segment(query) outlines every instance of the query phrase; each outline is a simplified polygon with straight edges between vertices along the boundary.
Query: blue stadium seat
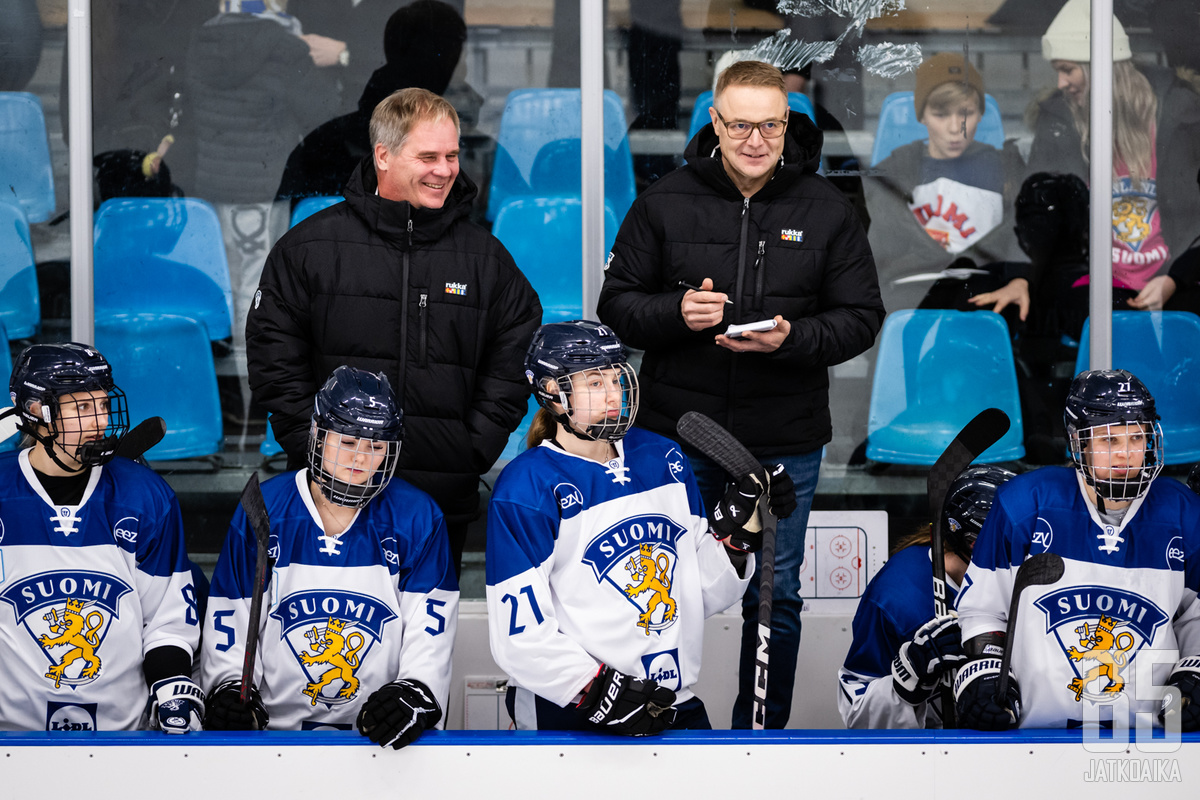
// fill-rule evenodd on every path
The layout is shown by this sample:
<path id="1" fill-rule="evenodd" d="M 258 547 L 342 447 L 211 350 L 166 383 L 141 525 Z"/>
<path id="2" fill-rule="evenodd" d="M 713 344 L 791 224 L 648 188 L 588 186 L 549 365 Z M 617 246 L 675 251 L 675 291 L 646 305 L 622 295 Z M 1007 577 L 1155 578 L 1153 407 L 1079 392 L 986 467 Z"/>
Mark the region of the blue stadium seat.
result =
<path id="1" fill-rule="evenodd" d="M 497 461 L 503 462 L 510 461 L 526 449 L 526 438 L 534 415 L 539 406 L 536 400 L 531 393 L 528 400 L 527 412 L 518 427 L 510 436 L 505 448 Z"/>
<path id="2" fill-rule="evenodd" d="M 112 365 L 116 382 L 127 396 L 131 425 L 153 416 L 162 416 L 166 422 L 167 430 L 163 440 L 146 454 L 148 461 L 204 457 L 220 453 L 223 441 L 222 418 L 209 336 L 201 323 L 187 317 L 161 314 L 120 314 L 96 317 L 96 345 Z"/>
<path id="3" fill-rule="evenodd" d="M 11 355 L 9 347 L 9 341 L 1 323 L 0 325 L 0 375 L 5 376 L 5 385 L 7 385 L 8 379 L 11 375 L 12 371 Z M 21 436 L 15 434 L 0 442 L 0 452 L 15 450 Z M 0 408 L 8 407 L 8 403 L 0 403 Z"/>
<path id="4" fill-rule="evenodd" d="M 708 109 L 713 105 L 713 91 L 705 91 L 698 95 L 694 106 L 688 136 L 689 143 L 701 128 L 710 123 L 711 119 Z M 804 93 L 790 92 L 788 97 L 790 110 L 807 115 L 815 124 L 815 110 L 811 100 Z"/>
<path id="5" fill-rule="evenodd" d="M 581 133 L 581 108 L 580 91 L 576 89 L 522 89 L 509 94 L 501 120 L 497 143 L 496 162 L 490 185 L 487 219 L 494 221 L 505 200 L 510 197 L 529 193 L 534 162 L 544 146 L 565 139 L 579 140 Z M 632 161 L 623 107 L 618 96 L 613 91 L 604 91 L 604 146 L 613 153 L 606 157 L 605 180 L 605 196 L 621 219 L 635 196 Z M 579 190 L 579 167 L 577 161 L 573 169 L 568 165 L 560 168 L 558 177 L 566 183 L 540 187 L 539 193 L 561 194 Z"/>
<path id="6" fill-rule="evenodd" d="M 912 91 L 893 93 L 887 96 L 882 105 L 871 157 L 871 166 L 877 165 L 897 148 L 910 142 L 928 139 L 927 128 L 917 120 Z M 1005 140 L 999 106 L 994 97 L 985 94 L 985 110 L 975 135 L 975 140 L 1000 149 Z"/>
<path id="7" fill-rule="evenodd" d="M 229 271 L 219 222 L 214 209 L 204 200 L 193 198 L 115 198 L 103 202 L 95 218 L 94 276 L 96 317 L 139 312 L 180 315 L 200 321 L 213 341 L 230 337 L 233 312 Z"/>
<path id="8" fill-rule="evenodd" d="M 280 454 L 284 451 L 278 442 L 273 432 L 273 428 L 269 422 L 270 416 L 268 414 L 268 423 L 264 440 L 260 445 L 259 449 L 262 456 L 269 458 Z"/>
<path id="9" fill-rule="evenodd" d="M 967 422 L 987 407 L 1003 409 L 1012 422 L 1009 432 L 977 460 L 995 463 L 1024 457 L 1023 428 L 1014 361 L 1007 326 L 1002 317 L 994 313 L 907 309 L 887 316 L 880 337 L 869 410 L 867 458 L 878 462 L 917 465 L 932 465 Z"/>
<path id="10" fill-rule="evenodd" d="M 582 201 L 576 196 L 531 197 L 511 197 L 500 209 L 493 226 L 493 234 L 505 245 L 519 267 L 538 293 L 543 309 L 543 323 L 579 319 L 582 313 Z M 605 211 L 605 254 L 611 249 L 620 224 L 613 210 L 606 202 Z"/>
<path id="11" fill-rule="evenodd" d="M 1131 311 L 1112 312 L 1113 368 L 1127 370 L 1141 379 L 1154 397 L 1164 433 L 1164 459 L 1166 464 L 1185 464 L 1200 461 L 1200 409 L 1196 406 L 1200 393 L 1200 317 L 1184 311 Z M 1083 327 L 1076 364 L 1076 374 L 1089 369 L 1090 351 L 1090 319 Z"/>
<path id="12" fill-rule="evenodd" d="M 25 215 L 19 207 L 0 200 L 0 320 L 12 340 L 33 337 L 40 329 L 40 303 L 34 256 L 29 229 Z"/>
<path id="13" fill-rule="evenodd" d="M 39 223 L 48 220 L 55 211 L 56 205 L 47 129 L 40 100 L 33 94 L 22 92 L 0 92 L 0 183 L 8 200 L 16 199 L 30 223 Z"/>
<path id="14" fill-rule="evenodd" d="M 298 223 L 317 212 L 344 200 L 344 196 L 321 196 L 307 197 L 300 200 L 293 209 L 289 227 L 293 227 Z"/>

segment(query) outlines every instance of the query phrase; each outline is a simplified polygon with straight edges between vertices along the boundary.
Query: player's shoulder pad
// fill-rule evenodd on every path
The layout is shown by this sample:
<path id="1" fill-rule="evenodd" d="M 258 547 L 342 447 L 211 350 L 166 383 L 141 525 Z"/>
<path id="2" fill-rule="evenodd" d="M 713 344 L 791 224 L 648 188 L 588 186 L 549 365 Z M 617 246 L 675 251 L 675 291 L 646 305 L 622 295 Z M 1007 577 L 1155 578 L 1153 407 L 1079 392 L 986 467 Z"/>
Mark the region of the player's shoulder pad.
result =
<path id="1" fill-rule="evenodd" d="M 519 504 L 539 511 L 553 517 L 558 517 L 558 502 L 553 492 L 546 489 L 563 482 L 571 482 L 572 477 L 568 469 L 569 463 L 552 448 L 539 445 L 522 452 L 504 467 L 493 489 L 492 500 Z"/>
<path id="2" fill-rule="evenodd" d="M 177 500 L 172 488 L 160 475 L 150 468 L 130 459 L 118 456 L 113 458 L 101 468 L 105 477 L 113 482 L 123 499 L 129 496 L 131 490 L 135 488 L 156 499 L 171 502 Z"/>

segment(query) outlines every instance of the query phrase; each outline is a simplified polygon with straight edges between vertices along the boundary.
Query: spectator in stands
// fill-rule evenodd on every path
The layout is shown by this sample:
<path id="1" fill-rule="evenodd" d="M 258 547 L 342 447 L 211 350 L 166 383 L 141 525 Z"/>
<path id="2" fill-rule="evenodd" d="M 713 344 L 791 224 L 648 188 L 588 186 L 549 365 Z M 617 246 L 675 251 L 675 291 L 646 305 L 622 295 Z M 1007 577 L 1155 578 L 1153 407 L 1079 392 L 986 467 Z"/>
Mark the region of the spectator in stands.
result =
<path id="1" fill-rule="evenodd" d="M 477 187 L 458 166 L 459 128 L 455 109 L 445 100 L 422 88 L 408 88 L 389 96 L 376 107 L 370 125 L 373 154 L 358 165 L 345 190 L 346 201 L 322 210 L 288 232 L 270 252 L 246 327 L 251 387 L 272 416 L 271 424 L 292 469 L 304 466 L 313 395 L 335 367 L 345 364 L 384 373 L 393 384 L 406 415 L 405 438 L 398 471 L 403 478 L 432 496 L 445 514 L 456 566 L 460 565 L 468 522 L 479 513 L 478 477 L 489 470 L 527 410 L 527 391 L 521 367 L 525 349 L 542 316 L 538 297 L 500 242 L 467 218 Z"/>
<path id="2" fill-rule="evenodd" d="M 917 118 L 928 129 L 929 139 L 901 146 L 875 167 L 864 186 L 871 219 L 870 242 L 879 270 L 884 303 L 888 310 L 918 307 L 932 283 L 911 278 L 922 273 L 938 273 L 948 267 L 974 269 L 990 264 L 1021 259 L 1013 229 L 1012 209 L 1024 166 L 1014 142 L 1007 143 L 1002 151 L 974 139 L 985 109 L 983 76 L 959 53 L 940 53 L 928 59 L 917 68 L 914 103 Z"/>
<path id="3" fill-rule="evenodd" d="M 851 204 L 817 172 L 822 135 L 806 115 L 789 115 L 783 76 L 777 68 L 759 61 L 740 61 L 727 68 L 717 83 L 711 119 L 686 148 L 687 164 L 659 180 L 637 198 L 622 224 L 609 260 L 598 307 L 599 315 L 627 344 L 644 350 L 641 423 L 655 433 L 672 436 L 678 419 L 687 411 L 698 410 L 728 427 L 764 464 L 782 462 L 795 482 L 798 512 L 779 524 L 771 644 L 771 678 L 767 701 L 767 727 L 784 728 L 789 717 L 800 634 L 799 574 L 809 511 L 818 476 L 822 446 L 831 440 L 827 369 L 868 349 L 885 316 L 868 241 Z M 745 596 L 739 694 L 733 717 L 734 728 L 750 728 L 758 599 L 756 577 Z M 726 479 L 722 469 L 701 453 L 687 452 L 708 509 L 723 497 Z M 775 328 L 734 338 L 724 335 L 728 323 L 774 322 Z"/>
<path id="4" fill-rule="evenodd" d="M 1167 275 L 1171 264 L 1200 230 L 1200 200 L 1190 180 L 1200 160 L 1200 97 L 1171 71 L 1134 65 L 1128 38 L 1119 20 L 1113 18 L 1113 286 L 1138 292 L 1127 306 L 1140 309 L 1161 309 L 1174 292 L 1174 281 Z M 1068 0 L 1042 38 L 1043 54 L 1058 74 L 1058 89 L 1037 104 L 1029 170 L 1070 172 L 1086 179 L 1089 173 L 1090 6 L 1088 0 Z M 1008 303 L 1029 303 L 1022 286 L 1010 284 L 988 301 L 999 309 Z"/>
<path id="5" fill-rule="evenodd" d="M 341 195 L 354 169 L 371 151 L 369 123 L 376 105 L 395 91 L 414 86 L 443 96 L 459 61 L 467 33 L 465 23 L 457 11 L 439 0 L 418 0 L 398 10 L 388 19 L 383 38 L 387 62 L 373 73 L 362 92 L 356 111 L 326 122 L 308 134 L 289 156 L 277 194 L 277 199 Z"/>

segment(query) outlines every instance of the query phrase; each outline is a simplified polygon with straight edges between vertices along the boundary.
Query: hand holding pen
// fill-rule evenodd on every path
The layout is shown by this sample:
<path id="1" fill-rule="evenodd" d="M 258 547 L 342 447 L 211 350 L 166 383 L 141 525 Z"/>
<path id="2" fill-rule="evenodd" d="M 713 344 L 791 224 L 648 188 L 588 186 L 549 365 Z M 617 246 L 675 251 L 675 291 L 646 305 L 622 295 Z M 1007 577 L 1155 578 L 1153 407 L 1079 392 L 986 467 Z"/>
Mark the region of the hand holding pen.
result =
<path id="1" fill-rule="evenodd" d="M 681 302 L 681 312 L 684 320 L 689 329 L 695 331 L 705 330 L 722 323 L 725 305 L 732 304 L 727 295 L 713 290 L 713 281 L 709 278 L 704 278 L 700 286 L 690 285 L 683 281 L 678 282 L 679 287 L 691 290 L 686 292 Z"/>

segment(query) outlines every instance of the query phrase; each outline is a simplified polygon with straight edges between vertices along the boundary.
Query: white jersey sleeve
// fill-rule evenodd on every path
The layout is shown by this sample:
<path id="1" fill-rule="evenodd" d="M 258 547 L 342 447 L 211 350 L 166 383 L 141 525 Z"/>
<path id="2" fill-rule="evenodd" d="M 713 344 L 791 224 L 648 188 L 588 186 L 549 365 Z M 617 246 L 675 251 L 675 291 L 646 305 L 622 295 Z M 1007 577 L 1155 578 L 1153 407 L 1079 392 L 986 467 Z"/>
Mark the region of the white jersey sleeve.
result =
<path id="1" fill-rule="evenodd" d="M 843 667 L 838 669 L 838 710 L 847 729 L 920 729 L 925 727 L 928 702 L 913 706 L 901 699 L 895 692 L 893 679 L 890 674 L 875 678 L 856 674 Z"/>

